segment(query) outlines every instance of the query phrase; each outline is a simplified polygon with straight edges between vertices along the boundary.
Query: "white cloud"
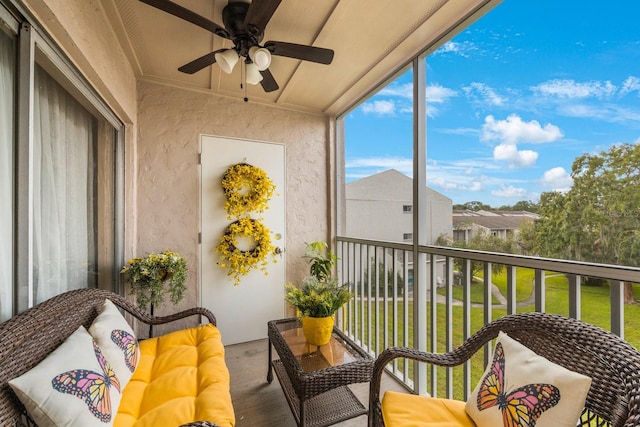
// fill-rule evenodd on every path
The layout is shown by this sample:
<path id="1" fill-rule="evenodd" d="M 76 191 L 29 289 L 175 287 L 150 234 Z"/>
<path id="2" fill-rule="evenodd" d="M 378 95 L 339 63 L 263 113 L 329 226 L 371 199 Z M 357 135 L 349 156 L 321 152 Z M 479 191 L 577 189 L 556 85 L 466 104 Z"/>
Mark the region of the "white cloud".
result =
<path id="1" fill-rule="evenodd" d="M 461 180 L 453 176 L 438 176 L 428 179 L 428 186 L 440 188 L 446 190 L 469 191 L 474 192 L 478 192 L 484 190 L 484 186 L 482 182 L 472 179 Z"/>
<path id="2" fill-rule="evenodd" d="M 602 82 L 598 81 L 582 82 L 582 83 L 568 79 L 564 80 L 558 79 L 554 79 L 529 88 L 535 93 L 544 96 L 553 96 L 563 98 L 582 98 L 595 97 L 599 98 L 613 96 L 617 91 L 617 87 L 609 81 Z"/>
<path id="3" fill-rule="evenodd" d="M 469 53 L 478 49 L 473 42 L 467 41 L 463 42 L 459 42 L 449 41 L 443 45 L 437 50 L 433 53 L 437 55 L 449 53 L 463 57 L 469 57 Z"/>
<path id="4" fill-rule="evenodd" d="M 474 182 L 470 184 L 472 185 L 468 188 L 469 191 L 476 192 L 484 190 L 484 187 L 482 183 L 477 181 Z"/>
<path id="5" fill-rule="evenodd" d="M 436 103 L 440 104 L 445 102 L 449 100 L 449 99 L 458 95 L 455 90 L 439 85 L 435 84 L 426 87 L 426 98 L 428 103 Z"/>
<path id="6" fill-rule="evenodd" d="M 491 106 L 500 106 L 504 104 L 507 99 L 499 96 L 495 90 L 489 86 L 483 83 L 473 82 L 468 86 L 463 87 L 463 89 L 468 96 L 474 98 L 480 98 L 482 103 L 487 104 Z"/>
<path id="7" fill-rule="evenodd" d="M 596 105 L 575 104 L 573 105 L 568 105 L 558 108 L 558 112 L 569 117 L 588 118 L 606 121 L 616 123 L 627 123 L 631 121 L 640 121 L 640 113 L 636 110 L 625 108 L 615 105 L 606 105 L 602 104 Z"/>
<path id="8" fill-rule="evenodd" d="M 560 139 L 563 135 L 562 131 L 555 125 L 548 124 L 541 126 L 539 122 L 535 120 L 524 122 L 518 115 L 512 114 L 505 120 L 497 120 L 491 115 L 487 116 L 482 129 L 481 140 L 488 141 L 498 141 L 499 143 L 494 149 L 493 156 L 494 160 L 508 162 L 510 167 L 529 167 L 535 164 L 538 157 L 538 153 L 531 150 L 519 150 L 517 144 L 522 143 L 540 143 L 551 142 Z"/>
<path id="9" fill-rule="evenodd" d="M 456 159 L 436 161 L 431 159 L 427 163 L 427 184 L 434 189 L 443 189 L 448 191 L 463 192 L 479 192 L 485 190 L 487 185 L 494 186 L 498 181 L 479 172 L 488 172 L 497 169 L 494 162 L 489 159 L 477 158 L 475 159 Z"/>
<path id="10" fill-rule="evenodd" d="M 346 160 L 345 167 L 348 171 L 350 177 L 357 176 L 355 175 L 367 176 L 390 169 L 394 169 L 411 177 L 413 173 L 413 162 L 411 158 L 397 157 L 369 157 L 367 158 L 358 158 Z M 361 173 L 355 172 L 354 168 L 362 171 Z"/>
<path id="11" fill-rule="evenodd" d="M 519 150 L 515 144 L 504 143 L 497 145 L 494 149 L 494 159 L 498 161 L 504 161 L 508 162 L 510 167 L 521 167 L 525 168 L 534 165 L 538 157 L 538 153 L 531 150 Z"/>
<path id="12" fill-rule="evenodd" d="M 399 98 L 399 100 L 377 100 L 366 102 L 362 107 L 363 113 L 371 113 L 379 115 L 395 115 L 396 113 L 409 114 L 413 112 L 413 105 L 405 101 L 413 99 L 413 83 L 406 83 L 404 84 L 391 84 L 380 91 L 376 96 L 381 96 Z M 426 88 L 425 93 L 427 104 L 427 117 L 434 117 L 438 115 L 439 111 L 437 104 L 445 104 L 449 99 L 458 95 L 455 90 L 439 85 L 431 85 Z"/>
<path id="13" fill-rule="evenodd" d="M 629 93 L 634 92 L 638 92 L 640 95 L 640 78 L 633 76 L 628 76 L 625 80 L 620 91 L 620 95 L 623 96 Z"/>
<path id="14" fill-rule="evenodd" d="M 551 189 L 555 191 L 568 191 L 572 185 L 573 181 L 569 173 L 562 167 L 555 167 L 544 172 L 543 176 L 540 180 L 541 185 L 547 188 Z"/>
<path id="15" fill-rule="evenodd" d="M 497 197 L 510 198 L 524 198 L 527 194 L 527 190 L 523 188 L 518 188 L 511 185 L 509 186 L 501 185 L 500 189 L 491 191 L 491 194 Z"/>
<path id="16" fill-rule="evenodd" d="M 392 84 L 386 87 L 379 92 L 379 95 L 392 96 L 413 99 L 413 83 L 406 83 L 404 84 Z"/>
<path id="17" fill-rule="evenodd" d="M 549 124 L 541 126 L 539 122 L 535 120 L 524 122 L 517 114 L 512 114 L 505 120 L 497 120 L 491 115 L 486 117 L 482 130 L 481 139 L 487 141 L 496 140 L 506 144 L 515 144 L 523 142 L 538 143 L 553 142 L 563 137 L 563 133 L 557 126 Z"/>
<path id="18" fill-rule="evenodd" d="M 456 91 L 452 89 L 439 85 L 431 85 L 426 87 L 427 116 L 432 118 L 437 116 L 439 112 L 439 108 L 435 105 L 445 104 L 449 99 L 458 95 Z"/>
<path id="19" fill-rule="evenodd" d="M 393 101 L 383 100 L 375 100 L 377 101 L 368 102 L 362 105 L 362 112 L 369 114 L 369 113 L 382 116 L 383 115 L 395 115 L 395 104 Z"/>
<path id="20" fill-rule="evenodd" d="M 441 177 L 436 177 L 430 180 L 428 180 L 428 184 L 447 190 L 453 190 L 458 189 L 460 188 L 460 184 L 451 180 L 449 180 L 444 177 L 440 176 Z"/>
<path id="21" fill-rule="evenodd" d="M 476 128 L 438 128 L 436 131 L 443 134 L 454 135 L 468 136 L 479 137 L 480 131 Z"/>

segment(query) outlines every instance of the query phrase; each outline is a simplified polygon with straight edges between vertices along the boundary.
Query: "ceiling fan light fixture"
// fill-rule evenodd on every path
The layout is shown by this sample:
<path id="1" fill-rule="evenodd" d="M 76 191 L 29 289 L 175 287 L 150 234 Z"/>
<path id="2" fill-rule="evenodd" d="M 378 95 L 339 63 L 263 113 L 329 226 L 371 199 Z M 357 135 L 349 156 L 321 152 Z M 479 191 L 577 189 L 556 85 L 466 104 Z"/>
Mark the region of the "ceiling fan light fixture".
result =
<path id="1" fill-rule="evenodd" d="M 252 61 L 257 67 L 259 71 L 264 71 L 270 66 L 271 62 L 271 52 L 267 49 L 256 46 L 252 46 L 249 50 L 249 56 Z"/>
<path id="2" fill-rule="evenodd" d="M 255 63 L 246 63 L 246 84 L 256 85 L 262 81 L 263 77 Z"/>
<path id="3" fill-rule="evenodd" d="M 220 67 L 225 73 L 229 74 L 232 72 L 235 65 L 238 61 L 239 57 L 237 53 L 234 49 L 227 49 L 226 51 L 219 52 L 214 55 L 216 60 Z"/>

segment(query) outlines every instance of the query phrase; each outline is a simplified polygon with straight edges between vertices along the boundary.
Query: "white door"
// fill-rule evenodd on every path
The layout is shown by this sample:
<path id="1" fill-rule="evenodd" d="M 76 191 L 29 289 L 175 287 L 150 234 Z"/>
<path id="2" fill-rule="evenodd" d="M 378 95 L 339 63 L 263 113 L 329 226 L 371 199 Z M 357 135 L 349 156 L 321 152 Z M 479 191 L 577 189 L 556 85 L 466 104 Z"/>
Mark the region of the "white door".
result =
<path id="1" fill-rule="evenodd" d="M 285 276 L 284 241 L 285 243 L 285 145 L 210 136 L 201 136 L 201 143 L 201 281 L 201 304 L 214 313 L 225 345 L 267 338 L 267 321 L 283 318 L 285 314 L 284 290 Z M 264 225 L 270 230 L 273 245 L 283 251 L 276 258 L 277 262 L 269 264 L 267 276 L 261 270 L 255 270 L 244 276 L 239 285 L 235 287 L 226 270 L 217 265 L 219 259 L 215 250 L 227 226 L 233 220 L 228 220 L 224 207 L 225 200 L 221 185 L 223 174 L 231 165 L 244 162 L 263 169 L 276 186 L 269 208 L 264 213 L 250 216 L 263 218 Z"/>

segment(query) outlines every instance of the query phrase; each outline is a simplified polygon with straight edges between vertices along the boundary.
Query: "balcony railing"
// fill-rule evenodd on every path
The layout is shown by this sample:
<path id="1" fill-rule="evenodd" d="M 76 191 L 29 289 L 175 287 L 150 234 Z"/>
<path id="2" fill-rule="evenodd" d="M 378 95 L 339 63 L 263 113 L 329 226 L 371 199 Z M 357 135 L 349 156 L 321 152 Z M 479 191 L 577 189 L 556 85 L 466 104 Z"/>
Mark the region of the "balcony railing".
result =
<path id="1" fill-rule="evenodd" d="M 342 283 L 349 283 L 356 296 L 340 313 L 338 325 L 374 357 L 388 346 L 406 346 L 432 352 L 450 351 L 491 320 L 508 314 L 525 311 L 550 312 L 584 320 L 609 330 L 624 338 L 625 322 L 624 282 L 640 283 L 640 268 L 589 263 L 441 247 L 386 242 L 342 237 L 337 237 L 338 275 Z M 488 344 L 483 353 L 460 368 L 442 368 L 419 366 L 396 360 L 388 371 L 415 392 L 466 399 L 482 373 L 490 355 Z M 596 311 L 590 304 L 601 304 L 590 295 L 583 297 L 583 283 L 586 278 L 608 279 L 608 295 L 598 295 L 598 301 L 608 300 L 608 307 L 599 307 Z M 492 282 L 498 279 L 493 270 L 501 270 L 502 291 Z M 609 314 L 602 319 L 602 312 Z"/>

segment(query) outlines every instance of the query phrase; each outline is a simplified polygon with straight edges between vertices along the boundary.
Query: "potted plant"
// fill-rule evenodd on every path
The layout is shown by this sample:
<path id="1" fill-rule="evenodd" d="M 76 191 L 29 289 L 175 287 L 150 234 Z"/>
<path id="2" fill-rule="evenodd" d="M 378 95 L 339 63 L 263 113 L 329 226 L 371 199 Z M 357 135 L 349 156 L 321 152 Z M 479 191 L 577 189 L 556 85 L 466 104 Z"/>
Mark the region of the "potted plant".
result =
<path id="1" fill-rule="evenodd" d="M 131 258 L 121 270 L 126 276 L 126 280 L 131 286 L 130 293 L 136 297 L 137 304 L 140 309 L 145 310 L 150 306 L 150 313 L 153 314 L 153 307 L 162 305 L 164 301 L 164 295 L 168 291 L 172 304 L 178 304 L 184 296 L 187 267 L 185 259 L 176 252 L 166 251 L 161 253 L 152 253 L 144 258 Z"/>
<path id="2" fill-rule="evenodd" d="M 349 289 L 347 284 L 339 285 L 337 279 L 332 278 L 332 272 L 338 256 L 329 250 L 325 242 L 313 242 L 307 245 L 307 251 L 305 257 L 309 260 L 311 276 L 304 280 L 303 285 L 299 288 L 289 282 L 285 288 L 285 300 L 297 309 L 301 317 L 304 335 L 309 343 L 315 345 L 323 345 L 329 342 L 334 323 L 334 314 L 344 304 L 353 298 L 353 294 Z"/>

